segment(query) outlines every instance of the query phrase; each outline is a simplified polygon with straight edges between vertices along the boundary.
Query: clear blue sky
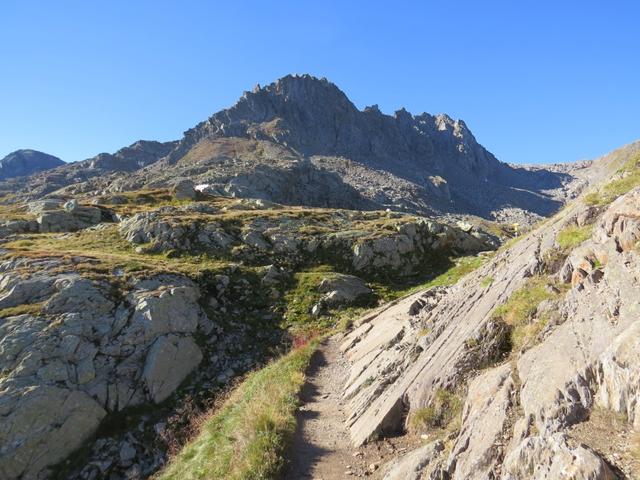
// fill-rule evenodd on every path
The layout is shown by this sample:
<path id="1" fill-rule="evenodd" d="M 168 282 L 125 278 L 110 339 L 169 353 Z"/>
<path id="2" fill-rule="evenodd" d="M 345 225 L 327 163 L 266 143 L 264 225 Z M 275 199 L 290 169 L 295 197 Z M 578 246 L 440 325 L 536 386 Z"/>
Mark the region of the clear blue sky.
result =
<path id="1" fill-rule="evenodd" d="M 111 152 L 138 139 L 170 140 L 216 111 L 233 104 L 243 91 L 290 73 L 308 73 L 326 77 L 343 89 L 359 108 L 375 103 L 387 114 L 403 106 L 412 112 L 446 113 L 465 120 L 480 142 L 504 161 L 524 163 L 566 161 L 595 157 L 640 137 L 640 1 L 475 0 L 441 1 L 207 1 L 117 0 L 99 1 L 1 0 L 0 5 L 0 157 L 18 148 L 36 148 L 73 162 L 106 151 Z"/>

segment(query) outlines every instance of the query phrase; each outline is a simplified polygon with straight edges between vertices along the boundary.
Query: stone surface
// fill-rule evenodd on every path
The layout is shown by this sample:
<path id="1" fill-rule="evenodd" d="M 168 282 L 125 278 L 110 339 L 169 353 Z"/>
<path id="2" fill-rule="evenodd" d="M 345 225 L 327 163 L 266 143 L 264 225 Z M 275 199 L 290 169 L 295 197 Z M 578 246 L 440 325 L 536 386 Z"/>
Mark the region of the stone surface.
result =
<path id="1" fill-rule="evenodd" d="M 444 449 L 444 445 L 442 441 L 438 440 L 427 444 L 394 461 L 384 467 L 384 473 L 383 480 L 420 480 L 425 478 L 425 471 L 438 457 Z"/>
<path id="2" fill-rule="evenodd" d="M 530 437 L 525 440 L 505 458 L 502 480 L 511 480 L 528 479 L 535 480 L 613 480 L 617 478 L 601 458 L 584 446 L 571 446 L 564 434 L 554 434 L 546 437 Z"/>
<path id="3" fill-rule="evenodd" d="M 322 300 L 328 307 L 334 307 L 344 305 L 352 305 L 363 299 L 366 300 L 373 295 L 373 290 L 361 279 L 353 275 L 337 274 L 333 276 L 323 279 L 318 287 L 319 291 L 325 294 Z"/>
<path id="4" fill-rule="evenodd" d="M 556 248 L 556 234 L 585 214 L 580 202 L 573 205 L 490 260 L 487 264 L 452 287 L 418 292 L 365 315 L 345 338 L 342 348 L 352 367 L 344 391 L 349 413 L 348 423 L 355 446 L 384 435 L 397 434 L 405 429 L 404 421 L 414 410 L 428 406 L 439 388 L 468 388 L 461 426 L 443 469 L 450 478 L 546 478 L 604 479 L 617 478 L 596 451 L 571 441 L 566 435 L 572 425 L 587 420 L 594 407 L 605 409 L 613 415 L 622 414 L 632 426 L 638 424 L 638 389 L 640 369 L 637 316 L 639 309 L 640 257 L 635 246 L 640 238 L 640 189 L 635 189 L 585 221 L 594 223 L 592 237 L 570 252 L 557 277 L 573 286 L 554 290 L 559 299 L 539 305 L 539 315 L 552 312 L 553 317 L 538 337 L 538 344 L 512 354 L 512 360 L 478 374 L 474 371 L 501 358 L 493 355 L 504 340 L 504 329 L 490 314 L 533 275 L 544 274 L 546 254 Z"/>
<path id="5" fill-rule="evenodd" d="M 640 267 L 636 253 L 632 250 L 635 238 L 639 238 L 640 191 L 635 190 L 613 203 L 594 227 L 592 238 L 573 251 L 560 274 L 567 281 L 572 281 L 574 286 L 565 297 L 559 311 L 564 322 L 556 327 L 547 336 L 544 342 L 525 353 L 517 363 L 522 382 L 521 401 L 526 414 L 533 417 L 539 432 L 552 432 L 564 426 L 584 419 L 594 402 L 594 394 L 601 382 L 604 386 L 602 399 L 624 394 L 616 384 L 616 374 L 635 375 L 633 360 L 625 372 L 619 371 L 611 365 L 612 352 L 610 348 L 620 348 L 623 353 L 629 341 L 627 331 L 635 322 L 640 306 L 638 295 Z M 626 401 L 613 401 L 611 405 L 617 405 L 627 415 Z M 634 409 L 632 393 L 629 414 Z M 594 259 L 600 259 L 602 267 Z M 579 270 L 580 276 L 572 275 Z M 607 366 L 603 371 L 603 360 Z"/>
<path id="6" fill-rule="evenodd" d="M 148 351 L 143 373 L 150 395 L 155 403 L 159 403 L 165 400 L 180 384 L 185 378 L 200 362 L 203 354 L 193 340 L 188 337 L 179 337 L 175 335 L 159 336 Z"/>
<path id="7" fill-rule="evenodd" d="M 3 417 L 0 427 L 0 476 L 7 479 L 24 478 L 35 478 L 42 469 L 63 460 L 71 452 L 82 445 L 95 431 L 106 414 L 105 410 L 93 399 L 87 393 L 49 385 L 39 385 L 25 388 L 5 389 L 0 396 L 0 410 Z"/>
<path id="8" fill-rule="evenodd" d="M 39 226 L 37 222 L 32 220 L 9 220 L 11 221 L 0 222 L 0 238 L 3 238 L 12 235 L 24 233 L 33 233 L 38 232 Z"/>
<path id="9" fill-rule="evenodd" d="M 95 225 L 102 221 L 103 214 L 102 210 L 96 207 L 86 206 L 80 206 L 76 203 L 66 203 L 63 210 L 48 211 L 41 214 L 37 219 L 40 231 L 45 233 L 52 232 L 62 232 L 75 231 Z"/>
<path id="10" fill-rule="evenodd" d="M 449 463 L 448 470 L 453 472 L 451 480 L 463 480 L 495 478 L 498 466 L 503 453 L 505 430 L 508 426 L 508 412 L 512 404 L 512 395 L 514 387 L 510 365 L 506 364 L 482 374 L 470 382 L 469 388 L 462 415 L 462 425 L 449 457 Z"/>
<path id="11" fill-rule="evenodd" d="M 93 281 L 76 274 L 59 273 L 64 267 L 60 260 L 31 260 L 13 259 L 0 264 L 0 308 L 40 302 L 42 306 L 39 314 L 9 317 L 0 320 L 0 413 L 0 478 L 35 478 L 41 470 L 62 460 L 92 436 L 106 415 L 147 402 L 161 402 L 170 396 L 201 361 L 202 353 L 192 337 L 197 331 L 210 332 L 213 327 L 199 305 L 200 291 L 190 280 L 179 275 L 162 275 L 138 280 L 125 286 L 126 293 L 112 300 L 112 286 L 103 281 Z"/>
<path id="12" fill-rule="evenodd" d="M 181 200 L 192 200 L 196 198 L 197 194 L 194 183 L 191 180 L 185 179 L 179 181 L 174 185 L 173 189 L 176 199 Z"/>

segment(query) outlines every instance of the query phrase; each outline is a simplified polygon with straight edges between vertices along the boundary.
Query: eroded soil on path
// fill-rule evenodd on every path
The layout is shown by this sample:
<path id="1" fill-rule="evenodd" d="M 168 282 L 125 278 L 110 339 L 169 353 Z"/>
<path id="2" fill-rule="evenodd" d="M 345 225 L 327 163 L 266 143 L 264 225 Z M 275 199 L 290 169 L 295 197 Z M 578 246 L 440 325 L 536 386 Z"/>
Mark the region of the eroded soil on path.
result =
<path id="1" fill-rule="evenodd" d="M 289 480 L 307 479 L 318 480 L 333 480 L 355 477 L 380 478 L 383 465 L 407 449 L 408 438 L 400 437 L 374 442 L 360 448 L 354 448 L 351 444 L 346 422 L 345 402 L 342 397 L 343 387 L 348 377 L 348 363 L 339 350 L 340 337 L 335 336 L 322 343 L 312 359 L 307 375 L 307 381 L 301 392 L 301 403 L 297 416 L 297 429 L 289 455 L 289 464 L 285 470 L 284 479 Z"/>

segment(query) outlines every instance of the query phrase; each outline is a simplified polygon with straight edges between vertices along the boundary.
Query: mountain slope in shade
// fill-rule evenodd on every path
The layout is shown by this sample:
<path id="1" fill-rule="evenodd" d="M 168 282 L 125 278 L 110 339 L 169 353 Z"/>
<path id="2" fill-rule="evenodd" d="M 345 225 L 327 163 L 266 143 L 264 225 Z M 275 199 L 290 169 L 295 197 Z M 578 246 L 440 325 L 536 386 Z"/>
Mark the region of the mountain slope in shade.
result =
<path id="1" fill-rule="evenodd" d="M 31 175 L 31 174 L 64 165 L 62 160 L 54 156 L 38 151 L 27 149 L 23 149 L 12 152 L 0 160 L 0 180 Z"/>

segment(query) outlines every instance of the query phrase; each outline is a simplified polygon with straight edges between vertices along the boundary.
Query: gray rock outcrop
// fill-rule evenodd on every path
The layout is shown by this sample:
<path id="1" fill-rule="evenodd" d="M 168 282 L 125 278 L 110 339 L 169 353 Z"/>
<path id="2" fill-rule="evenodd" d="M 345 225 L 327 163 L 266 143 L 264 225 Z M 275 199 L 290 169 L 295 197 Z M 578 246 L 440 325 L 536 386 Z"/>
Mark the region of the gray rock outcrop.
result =
<path id="1" fill-rule="evenodd" d="M 176 199 L 181 200 L 193 200 L 196 198 L 197 194 L 194 183 L 188 179 L 183 179 L 175 183 L 173 189 Z"/>
<path id="2" fill-rule="evenodd" d="M 428 464 L 439 468 L 451 479 L 607 479 L 620 478 L 607 462 L 617 462 L 620 457 L 603 458 L 597 450 L 574 439 L 571 427 L 587 421 L 595 407 L 622 416 L 631 428 L 638 426 L 640 365 L 638 327 L 640 263 L 637 246 L 640 236 L 640 189 L 634 189 L 603 210 L 587 212 L 578 201 L 451 288 L 414 293 L 364 317 L 346 337 L 342 349 L 352 365 L 344 393 L 348 403 L 348 424 L 355 446 L 378 436 L 402 431 L 411 412 L 429 406 L 439 389 L 464 389 L 466 399 L 460 427 L 447 458 L 430 459 Z M 541 316 L 553 313 L 534 344 L 512 353 L 509 361 L 500 360 L 509 333 L 492 312 L 525 284 L 531 276 L 551 275 L 568 284 L 566 294 L 556 289 L 559 300 L 537 307 Z M 595 221 L 590 238 L 570 252 L 563 265 L 549 273 L 545 260 L 556 248 L 555 236 L 567 226 L 584 225 Z M 627 472 L 625 463 L 614 467 Z"/>
<path id="3" fill-rule="evenodd" d="M 37 219 L 39 226 L 39 230 L 44 233 L 66 232 L 75 231 L 93 226 L 103 221 L 103 211 L 97 207 L 77 205 L 77 202 L 72 202 L 65 205 L 63 209 L 43 212 Z"/>
<path id="4" fill-rule="evenodd" d="M 373 294 L 373 290 L 361 279 L 355 276 L 342 274 L 338 274 L 323 279 L 318 287 L 319 291 L 325 294 L 321 300 L 328 306 L 333 307 L 356 304 L 360 300 L 370 298 Z"/>
<path id="5" fill-rule="evenodd" d="M 120 222 L 119 233 L 132 244 L 148 244 L 145 248 L 157 251 L 209 252 L 224 256 L 234 255 L 241 259 L 277 259 L 284 263 L 297 264 L 303 261 L 325 259 L 330 263 L 340 263 L 357 274 L 369 275 L 408 276 L 433 267 L 435 254 L 469 254 L 494 249 L 493 240 L 474 230 L 467 233 L 451 226 L 417 217 L 400 218 L 387 229 L 373 233 L 365 226 L 355 230 L 352 226 L 365 219 L 360 212 L 332 212 L 330 218 L 323 217 L 318 223 L 324 229 L 341 229 L 345 231 L 310 233 L 306 230 L 313 212 L 309 210 L 309 215 L 288 215 L 282 218 L 257 213 L 239 232 L 226 226 L 224 215 L 215 210 L 201 212 L 197 220 L 192 219 L 189 205 L 182 207 L 166 207 L 136 214 Z"/>
<path id="6" fill-rule="evenodd" d="M 0 425 L 0 477 L 9 479 L 35 478 L 40 471 L 64 459 L 94 433 L 103 419 L 112 413 L 147 402 L 159 403 L 168 398 L 201 361 L 202 353 L 194 338 L 197 331 L 210 331 L 212 324 L 198 304 L 199 290 L 190 280 L 176 275 L 150 278 L 132 283 L 121 298 L 112 298 L 113 288 L 105 282 L 86 279 L 75 273 L 65 274 L 55 273 L 62 266 L 58 260 L 41 260 L 35 273 L 26 276 L 18 270 L 18 266 L 36 268 L 30 261 L 10 260 L 0 265 L 0 308 L 42 303 L 40 314 L 27 314 L 4 318 L 0 322 L 0 407 L 3 419 Z"/>

